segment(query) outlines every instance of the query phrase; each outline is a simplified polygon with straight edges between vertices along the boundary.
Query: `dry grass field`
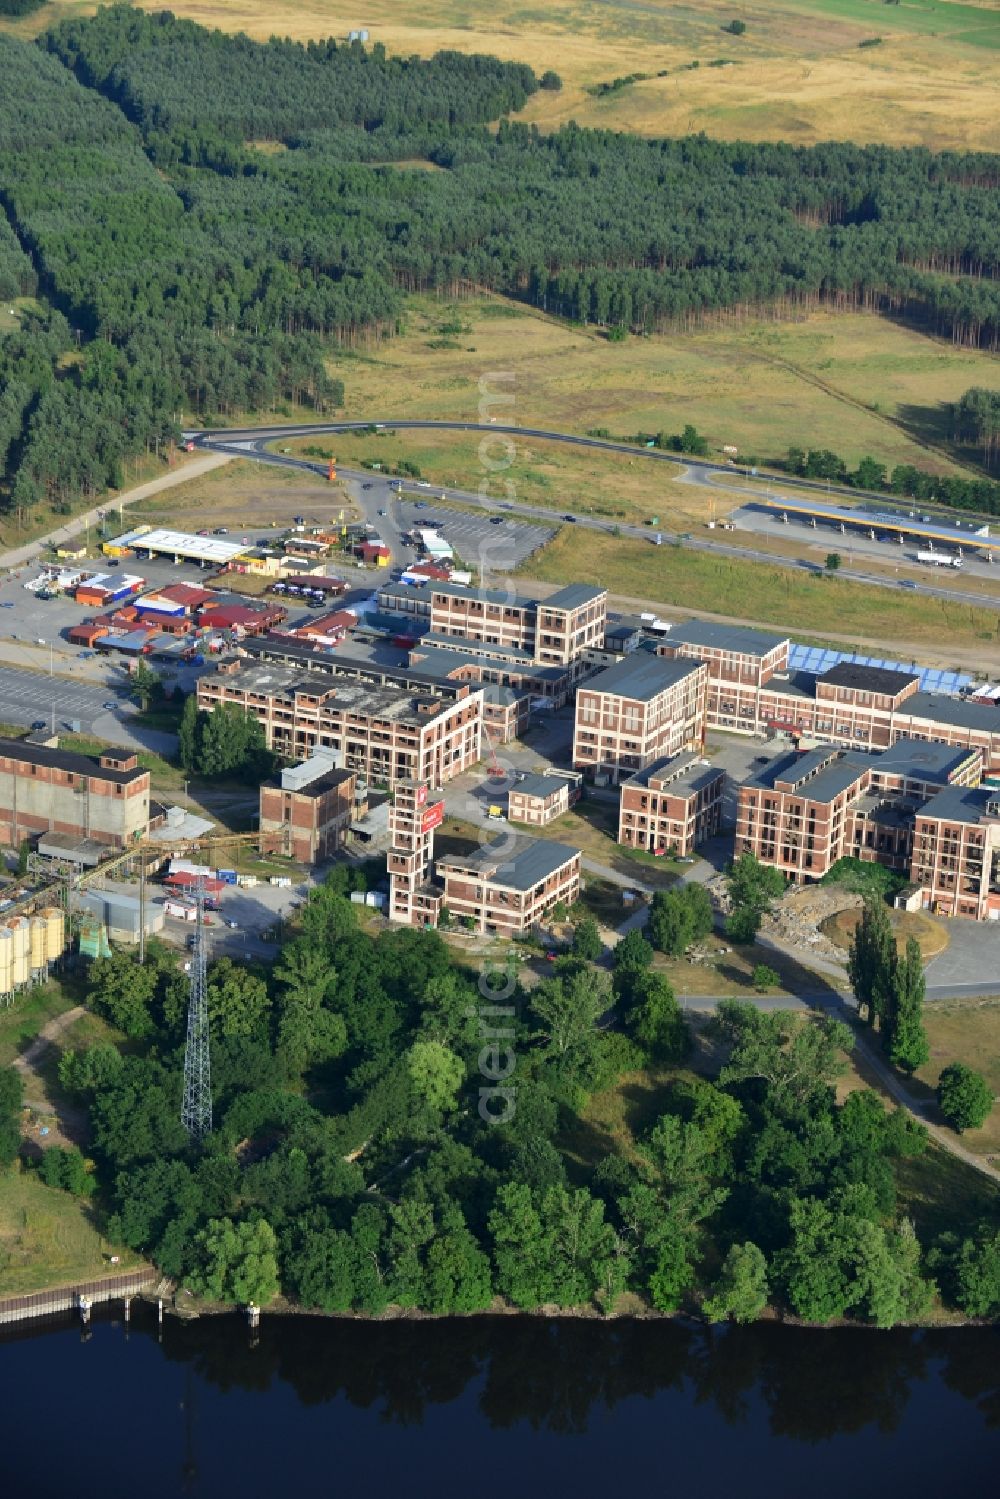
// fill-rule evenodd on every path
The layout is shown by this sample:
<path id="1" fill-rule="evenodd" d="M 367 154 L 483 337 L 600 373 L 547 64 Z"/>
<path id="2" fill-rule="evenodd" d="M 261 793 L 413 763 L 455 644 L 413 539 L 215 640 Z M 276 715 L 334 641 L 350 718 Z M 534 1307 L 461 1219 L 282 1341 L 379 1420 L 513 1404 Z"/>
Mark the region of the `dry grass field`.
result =
<path id="1" fill-rule="evenodd" d="M 483 52 L 559 71 L 565 85 L 559 93 L 541 93 L 530 101 L 524 116 L 548 129 L 568 121 L 659 136 L 700 132 L 725 139 L 786 139 L 802 145 L 831 139 L 925 145 L 935 149 L 996 147 L 996 50 L 1000 45 L 1000 22 L 994 4 L 935 0 L 908 0 L 892 7 L 875 0 L 757 0 L 736 6 L 729 0 L 548 0 L 544 6 L 501 0 L 486 9 L 458 0 L 367 0 L 362 8 L 328 0 L 173 0 L 172 10 L 199 22 L 264 38 L 274 33 L 305 39 L 363 26 L 392 53 L 428 55 L 442 48 Z M 63 15 L 93 12 L 95 3 L 52 0 L 40 12 L 9 27 L 21 35 L 32 35 Z M 596 85 L 639 72 L 652 76 L 599 98 L 590 92 Z M 735 38 L 721 30 L 736 15 L 746 23 L 746 34 Z"/>
<path id="2" fill-rule="evenodd" d="M 295 514 L 302 513 L 310 525 L 329 521 L 352 507 L 342 488 L 300 472 L 241 459 L 228 463 L 163 494 L 136 503 L 129 511 L 132 525 L 147 523 L 195 530 L 204 526 L 226 526 L 233 535 L 264 536 L 268 530 L 289 527 Z"/>
<path id="3" fill-rule="evenodd" d="M 345 384 L 345 416 L 352 418 L 425 417 L 504 423 L 582 433 L 602 427 L 615 434 L 680 430 L 689 421 L 706 435 L 714 451 L 729 443 L 763 462 L 783 456 L 789 446 L 830 447 L 854 464 L 867 453 L 889 464 L 914 463 L 942 473 L 958 469 L 947 452 L 948 404 L 974 384 L 1000 389 L 1000 362 L 986 354 L 959 349 L 873 315 L 818 312 L 793 322 L 758 321 L 610 343 L 595 329 L 570 325 L 520 304 L 499 299 L 452 302 L 427 297 L 408 300 L 404 331 L 391 341 L 336 357 L 335 371 Z M 375 439 L 338 439 L 337 458 L 377 457 Z M 466 452 L 476 452 L 475 488 L 482 472 L 477 441 L 465 443 Z M 522 455 L 530 469 L 541 456 L 528 441 Z M 460 439 L 431 436 L 423 442 L 453 446 Z M 504 397 L 483 406 L 483 388 L 489 397 Z M 458 323 L 462 333 L 441 335 Z"/>
<path id="4" fill-rule="evenodd" d="M 893 909 L 888 913 L 899 954 L 903 955 L 907 941 L 913 936 L 919 941 L 925 962 L 944 951 L 950 940 L 949 925 L 942 921 L 936 921 L 921 912 L 908 912 Z M 836 945 L 847 951 L 861 915 L 860 907 L 854 907 L 827 918 L 820 925 L 820 930 Z"/>

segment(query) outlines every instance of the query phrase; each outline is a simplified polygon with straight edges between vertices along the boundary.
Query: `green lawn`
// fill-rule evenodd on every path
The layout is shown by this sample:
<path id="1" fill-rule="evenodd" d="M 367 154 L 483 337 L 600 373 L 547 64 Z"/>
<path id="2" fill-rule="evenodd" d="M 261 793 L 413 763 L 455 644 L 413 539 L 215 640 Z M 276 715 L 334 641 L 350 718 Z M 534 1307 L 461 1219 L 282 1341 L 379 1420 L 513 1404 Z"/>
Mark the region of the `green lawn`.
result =
<path id="1" fill-rule="evenodd" d="M 0 1007 L 0 1066 L 9 1065 L 48 1022 L 72 1007 L 78 1001 L 57 982 L 51 982 L 20 994 L 10 1006 Z"/>
<path id="2" fill-rule="evenodd" d="M 912 1219 L 922 1240 L 927 1242 L 939 1234 L 957 1228 L 970 1229 L 981 1220 L 1000 1227 L 1000 1190 L 974 1169 L 948 1153 L 944 1148 L 932 1143 L 922 1156 L 903 1159 L 896 1163 L 900 1210 Z"/>
<path id="3" fill-rule="evenodd" d="M 0 1177 L 0 1295 L 25 1294 L 49 1287 L 96 1278 L 111 1271 L 109 1260 L 112 1247 L 99 1231 L 94 1205 L 58 1189 L 46 1187 L 32 1171 L 15 1171 Z M 118 1246 L 112 1246 L 122 1261 L 114 1270 L 124 1271 L 142 1262 L 141 1258 Z"/>

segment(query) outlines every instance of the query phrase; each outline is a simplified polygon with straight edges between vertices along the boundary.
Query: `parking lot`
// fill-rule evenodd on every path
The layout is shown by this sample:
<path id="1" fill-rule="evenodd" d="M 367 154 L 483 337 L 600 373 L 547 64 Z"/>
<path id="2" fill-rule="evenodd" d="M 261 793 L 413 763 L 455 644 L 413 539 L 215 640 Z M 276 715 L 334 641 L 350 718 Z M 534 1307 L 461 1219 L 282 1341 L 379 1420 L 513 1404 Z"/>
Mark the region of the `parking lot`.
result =
<path id="1" fill-rule="evenodd" d="M 460 561 L 477 572 L 506 571 L 513 570 L 554 537 L 556 529 L 526 522 L 505 514 L 502 507 L 498 510 L 468 513 L 434 504 L 433 500 L 423 501 L 400 500 L 396 511 L 399 528 L 405 532 L 420 528 L 437 529 L 451 545 Z"/>

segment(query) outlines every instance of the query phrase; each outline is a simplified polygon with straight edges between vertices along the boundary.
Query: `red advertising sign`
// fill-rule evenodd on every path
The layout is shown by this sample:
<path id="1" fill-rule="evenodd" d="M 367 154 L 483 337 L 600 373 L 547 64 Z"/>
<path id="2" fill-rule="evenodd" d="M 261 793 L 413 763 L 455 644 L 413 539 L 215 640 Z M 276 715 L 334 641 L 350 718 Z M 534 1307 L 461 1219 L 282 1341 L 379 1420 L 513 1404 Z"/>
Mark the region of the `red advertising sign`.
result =
<path id="1" fill-rule="evenodd" d="M 427 793 L 427 785 L 422 785 L 417 788 L 416 795 L 416 803 L 418 806 L 422 806 L 426 803 Z"/>
<path id="2" fill-rule="evenodd" d="M 426 809 L 421 820 L 421 832 L 426 833 L 442 824 L 444 817 L 444 801 L 439 801 Z"/>

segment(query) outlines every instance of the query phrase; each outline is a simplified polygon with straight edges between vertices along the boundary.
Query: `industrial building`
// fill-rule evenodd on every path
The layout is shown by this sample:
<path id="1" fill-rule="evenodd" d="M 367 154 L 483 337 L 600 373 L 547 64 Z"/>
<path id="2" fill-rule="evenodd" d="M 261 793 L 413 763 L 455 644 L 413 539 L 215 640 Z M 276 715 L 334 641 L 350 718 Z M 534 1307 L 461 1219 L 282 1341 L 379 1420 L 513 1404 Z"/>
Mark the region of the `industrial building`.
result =
<path id="1" fill-rule="evenodd" d="M 259 828 L 262 835 L 274 835 L 261 846 L 290 857 L 303 864 L 312 864 L 330 858 L 343 847 L 352 821 L 366 815 L 367 797 L 358 793 L 359 778 L 356 771 L 340 768 L 335 754 L 319 751 L 298 765 L 282 770 L 276 779 L 266 782 L 260 788 Z"/>
<path id="2" fill-rule="evenodd" d="M 535 826 L 545 826 L 565 813 L 580 796 L 579 780 L 553 772 L 523 776 L 509 791 L 507 817 L 511 820 Z"/>
<path id="3" fill-rule="evenodd" d="M 606 621 L 607 590 L 589 585 L 571 584 L 542 600 L 520 596 L 511 590 L 469 588 L 453 583 L 430 582 L 427 587 L 430 597 L 430 630 L 438 636 L 523 651 L 528 658 L 543 665 L 568 667 L 575 678 L 586 651 L 603 643 Z"/>
<path id="4" fill-rule="evenodd" d="M 39 744 L 17 739 L 0 739 L 0 843 L 17 848 L 23 839 L 42 834 L 61 833 L 121 849 L 145 834 L 150 818 L 150 772 L 139 768 L 135 754 L 122 750 L 106 750 L 97 759 L 60 749 L 57 743 Z"/>
<path id="5" fill-rule="evenodd" d="M 673 659 L 692 658 L 704 662 L 707 670 L 706 727 L 762 736 L 781 735 L 805 748 L 823 742 L 870 749 L 887 748 L 900 738 L 921 739 L 982 751 L 985 774 L 1000 773 L 1000 704 L 970 701 L 945 693 L 920 690 L 920 671 L 840 661 L 818 673 L 789 668 L 790 640 L 760 631 L 697 621 L 671 625 L 655 647 L 659 654 Z"/>
<path id="6" fill-rule="evenodd" d="M 901 738 L 883 753 L 827 746 L 779 758 L 739 787 L 735 854 L 749 852 L 798 883 L 822 878 L 843 856 L 879 863 L 909 875 L 913 903 L 950 915 L 966 915 L 979 919 L 1000 917 L 1000 799 L 978 786 L 983 762 L 979 751 Z"/>

